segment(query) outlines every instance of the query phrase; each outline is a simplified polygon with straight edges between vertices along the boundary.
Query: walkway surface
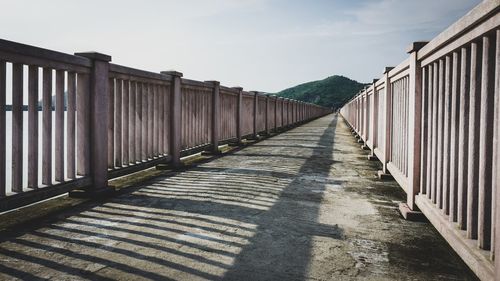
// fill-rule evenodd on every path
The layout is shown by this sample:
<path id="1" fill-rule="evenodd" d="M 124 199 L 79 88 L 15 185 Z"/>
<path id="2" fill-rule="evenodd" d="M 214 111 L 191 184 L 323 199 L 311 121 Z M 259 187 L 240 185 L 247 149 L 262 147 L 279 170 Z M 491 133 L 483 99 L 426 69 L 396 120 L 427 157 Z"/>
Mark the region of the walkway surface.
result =
<path id="1" fill-rule="evenodd" d="M 400 187 L 393 181 L 379 181 L 375 176 L 380 164 L 366 160 L 366 152 L 361 150 L 342 120 L 330 115 L 225 156 L 172 176 L 161 176 L 104 203 L 87 203 L 42 220 L 33 226 L 2 234 L 0 248 L 0 279 L 53 280 L 89 279 L 94 280 L 196 280 L 200 279 L 219 280 L 474 280 L 472 274 L 430 224 L 404 221 L 398 213 L 396 206 L 405 197 Z"/>

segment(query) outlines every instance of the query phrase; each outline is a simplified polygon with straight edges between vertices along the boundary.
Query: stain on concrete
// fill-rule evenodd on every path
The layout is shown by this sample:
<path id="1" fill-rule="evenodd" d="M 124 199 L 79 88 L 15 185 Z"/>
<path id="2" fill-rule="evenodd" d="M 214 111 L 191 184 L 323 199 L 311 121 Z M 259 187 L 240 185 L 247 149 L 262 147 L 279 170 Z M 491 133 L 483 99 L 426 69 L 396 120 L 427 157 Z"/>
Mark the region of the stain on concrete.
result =
<path id="1" fill-rule="evenodd" d="M 406 195 L 394 181 L 379 181 L 375 175 L 381 164 L 365 159 L 368 152 L 362 150 L 340 117 L 330 115 L 209 162 L 201 164 L 182 172 L 167 174 L 155 171 L 156 178 L 140 184 L 105 202 L 80 202 L 69 209 L 45 216 L 43 220 L 1 231 L 0 256 L 0 279 L 50 280 L 476 280 L 474 276 L 430 224 L 406 221 L 398 214 L 397 205 Z"/>

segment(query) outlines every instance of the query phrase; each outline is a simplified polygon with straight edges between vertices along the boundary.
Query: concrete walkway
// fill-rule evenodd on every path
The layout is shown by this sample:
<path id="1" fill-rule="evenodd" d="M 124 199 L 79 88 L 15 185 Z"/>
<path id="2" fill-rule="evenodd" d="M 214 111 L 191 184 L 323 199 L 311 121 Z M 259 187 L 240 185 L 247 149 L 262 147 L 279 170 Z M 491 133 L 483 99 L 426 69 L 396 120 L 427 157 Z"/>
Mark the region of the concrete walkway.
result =
<path id="1" fill-rule="evenodd" d="M 305 280 L 474 280 L 472 274 L 430 224 L 404 221 L 398 214 L 397 205 L 405 196 L 395 181 L 379 181 L 375 176 L 379 163 L 366 161 L 366 152 L 362 151 L 341 119 L 331 115 L 173 176 L 161 176 L 104 203 L 87 203 L 52 216 L 31 227 L 3 234 L 0 246 L 0 279 L 40 280 L 44 279 L 65 280 L 85 279 L 96 280 Z"/>

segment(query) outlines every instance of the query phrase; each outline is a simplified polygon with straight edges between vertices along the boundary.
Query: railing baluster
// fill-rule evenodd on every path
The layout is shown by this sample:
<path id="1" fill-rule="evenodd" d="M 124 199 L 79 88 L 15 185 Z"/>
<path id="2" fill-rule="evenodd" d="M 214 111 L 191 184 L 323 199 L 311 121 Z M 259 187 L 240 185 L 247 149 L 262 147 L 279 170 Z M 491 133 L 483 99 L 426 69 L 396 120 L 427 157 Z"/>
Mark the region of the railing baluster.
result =
<path id="1" fill-rule="evenodd" d="M 129 165 L 130 159 L 130 135 L 129 130 L 132 122 L 129 121 L 130 117 L 129 113 L 131 108 L 130 101 L 130 80 L 123 80 L 123 89 L 122 120 L 122 148 L 123 158 L 120 165 Z"/>
<path id="2" fill-rule="evenodd" d="M 64 81 L 64 70 L 56 70 L 56 89 L 55 112 L 55 180 L 59 182 L 64 182 Z"/>
<path id="3" fill-rule="evenodd" d="M 38 92 L 38 66 L 33 66 L 29 65 L 28 82 L 28 149 L 28 188 L 38 188 L 38 99 L 39 101 Z"/>
<path id="4" fill-rule="evenodd" d="M 469 127 L 469 136 L 468 140 L 469 150 L 468 162 L 467 203 L 467 238 L 472 239 L 477 239 L 478 229 L 478 199 L 479 165 L 479 132 L 480 126 L 479 122 L 480 116 L 480 108 L 481 70 L 481 45 L 474 41 L 471 45 L 471 64 L 470 87 L 470 104 Z"/>
<path id="5" fill-rule="evenodd" d="M 443 189 L 443 194 L 442 198 L 443 204 L 443 212 L 445 215 L 449 215 L 450 179 L 450 152 L 451 144 L 450 146 L 451 124 L 451 101 L 450 101 L 452 93 L 451 90 L 452 73 L 451 66 L 451 57 L 446 55 L 445 60 L 444 93 L 444 115 L 443 152 L 443 179 L 442 183 Z"/>
<path id="6" fill-rule="evenodd" d="M 437 200 L 437 165 L 437 157 L 438 137 L 437 139 L 438 133 L 437 127 L 438 123 L 438 99 L 439 95 L 438 90 L 438 76 L 439 70 L 437 61 L 433 63 L 433 86 L 432 115 L 432 133 L 431 168 L 431 199 L 432 203 L 436 204 Z"/>
<path id="7" fill-rule="evenodd" d="M 452 67 L 451 103 L 451 118 L 450 155 L 450 166 L 449 209 L 449 221 L 453 222 L 457 221 L 458 207 L 458 179 L 460 171 L 458 162 L 459 146 L 459 122 L 460 88 L 460 54 L 457 52 L 453 52 Z"/>
<path id="8" fill-rule="evenodd" d="M 122 85 L 123 81 L 120 79 L 116 79 L 115 86 L 115 98 L 114 109 L 115 113 L 114 115 L 114 119 L 110 119 L 110 123 L 114 121 L 114 149 L 115 149 L 113 161 L 114 161 L 114 167 L 121 167 L 122 165 L 122 106 Z"/>
<path id="9" fill-rule="evenodd" d="M 0 198 L 6 196 L 6 62 L 0 59 Z"/>
<path id="10" fill-rule="evenodd" d="M 142 104 L 141 117 L 141 145 L 142 143 L 141 152 L 141 156 L 140 161 L 144 162 L 147 161 L 148 155 L 148 140 L 149 142 L 148 133 L 148 100 L 149 102 L 148 95 L 148 84 L 146 83 L 141 83 L 141 100 Z"/>
<path id="11" fill-rule="evenodd" d="M 15 62 L 12 66 L 12 79 L 13 77 L 12 86 L 12 192 L 23 192 L 22 180 L 23 176 L 22 170 L 23 168 L 23 134 L 22 136 L 23 127 L 23 65 Z"/>
<path id="12" fill-rule="evenodd" d="M 137 133 L 136 128 L 137 122 L 137 100 L 136 102 L 137 94 L 137 83 L 134 81 L 130 81 L 129 104 L 130 109 L 129 110 L 129 158 L 128 165 L 137 163 L 137 156 L 136 151 L 137 143 L 136 145 L 137 139 Z"/>
<path id="13" fill-rule="evenodd" d="M 159 157 L 163 156 L 164 154 L 164 132 L 165 128 L 164 126 L 165 122 L 164 115 L 164 104 L 165 100 L 164 97 L 163 88 L 162 84 L 157 86 L 158 100 L 158 123 L 157 127 L 158 133 L 158 143 L 157 152 Z"/>
<path id="14" fill-rule="evenodd" d="M 160 122 L 160 117 L 159 110 L 160 106 L 159 93 L 159 84 L 158 86 L 157 84 L 153 86 L 154 92 L 154 116 L 153 129 L 154 133 L 153 152 L 153 156 L 158 158 L 159 154 L 159 141 L 160 141 L 159 137 L 159 133 L 160 127 L 159 128 Z"/>
<path id="15" fill-rule="evenodd" d="M 165 152 L 165 154 L 169 154 L 171 153 L 170 148 L 170 142 L 171 138 L 170 133 L 171 132 L 170 127 L 170 121 L 172 117 L 171 118 L 170 103 L 171 102 L 170 95 L 170 91 L 165 85 L 163 88 L 163 95 L 164 101 L 163 106 L 164 110 L 163 117 L 165 121 L 164 125 L 163 126 L 164 133 L 163 134 L 163 148 Z"/>
<path id="16" fill-rule="evenodd" d="M 437 123 L 437 149 L 436 172 L 436 202 L 438 208 L 442 209 L 443 175 L 443 131 L 444 133 L 443 125 L 444 117 L 443 113 L 444 105 L 444 60 L 440 58 L 439 62 L 438 83 L 438 99 L 437 114 L 438 118 Z"/>
<path id="17" fill-rule="evenodd" d="M 458 171 L 466 171 L 468 167 L 468 154 L 469 118 L 470 94 L 469 96 L 470 74 L 470 52 L 468 48 L 464 47 L 461 49 L 460 76 L 460 84 L 459 127 L 459 136 L 458 145 L 459 149 L 458 154 Z M 457 184 L 458 194 L 457 221 L 459 229 L 465 230 L 467 225 L 467 189 L 468 173 L 459 173 Z"/>
<path id="18" fill-rule="evenodd" d="M 421 145 L 420 180 L 420 194 L 424 194 L 428 195 L 427 176 L 427 160 L 428 146 L 427 141 L 429 137 L 428 130 L 428 116 L 429 112 L 428 108 L 429 92 L 429 87 L 428 83 L 429 77 L 428 78 L 429 67 L 422 67 L 422 99 L 421 122 Z"/>
<path id="19" fill-rule="evenodd" d="M 43 96 L 42 101 L 43 105 L 43 142 L 42 144 L 43 148 L 42 157 L 42 183 L 46 185 L 52 185 L 52 70 L 48 68 L 43 68 Z"/>
<path id="20" fill-rule="evenodd" d="M 67 140 L 66 145 L 67 149 L 67 165 L 66 174 L 69 179 L 76 179 L 76 163 L 75 159 L 76 155 L 75 150 L 75 136 L 76 106 L 76 74 L 73 72 L 68 72 L 67 81 L 67 124 L 66 128 Z"/>
<path id="21" fill-rule="evenodd" d="M 479 190 L 478 203 L 478 246 L 482 249 L 490 250 L 491 232 L 492 192 L 492 174 L 493 134 L 494 104 L 495 46 L 493 39 L 489 36 L 484 36 L 483 40 L 481 84 L 481 91 L 480 106 L 481 110 L 479 124 L 480 124 L 479 141 L 479 178 L 478 186 Z"/>
<path id="22" fill-rule="evenodd" d="M 147 146 L 147 159 L 153 159 L 154 136 L 154 88 L 153 84 L 149 83 L 148 84 L 148 92 L 147 96 L 148 100 L 148 104 L 147 111 L 148 115 L 147 130 L 148 134 L 147 141 L 148 145 Z"/>
<path id="23" fill-rule="evenodd" d="M 108 112 L 107 110 L 108 120 L 107 133 L 108 137 L 107 144 L 108 147 L 107 156 L 108 169 L 114 169 L 114 135 L 115 127 L 114 129 L 115 124 L 114 119 L 115 111 L 114 113 L 115 103 L 115 79 L 109 79 L 109 83 L 108 104 Z"/>
<path id="24" fill-rule="evenodd" d="M 76 95 L 77 117 L 77 174 L 80 176 L 86 176 L 90 174 L 90 87 L 89 74 L 79 74 L 77 76 L 77 91 Z M 45 152 L 45 139 L 46 141 L 45 132 L 45 94 L 46 90 L 45 75 L 45 68 L 44 71 L 44 110 L 43 108 L 44 115 L 43 119 L 44 129 L 44 154 Z M 50 88 L 48 91 L 50 97 Z M 44 168 L 45 166 L 45 159 L 44 161 Z"/>

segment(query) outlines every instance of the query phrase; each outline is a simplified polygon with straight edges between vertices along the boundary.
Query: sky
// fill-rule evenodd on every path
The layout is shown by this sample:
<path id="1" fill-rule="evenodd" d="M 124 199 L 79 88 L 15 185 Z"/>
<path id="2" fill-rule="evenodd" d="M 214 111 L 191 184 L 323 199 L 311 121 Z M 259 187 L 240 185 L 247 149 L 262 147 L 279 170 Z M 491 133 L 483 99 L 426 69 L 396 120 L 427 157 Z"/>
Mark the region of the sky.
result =
<path id="1" fill-rule="evenodd" d="M 479 3 L 479 0 L 253 0 L 144 0 L 140 1 L 118 0 L 45 0 L 41 1 L 9 0 L 0 0 L 0 38 L 68 53 L 95 51 L 111 55 L 113 63 L 155 72 L 166 70 L 176 70 L 182 72 L 186 78 L 198 80 L 217 80 L 226 86 L 241 86 L 248 90 L 255 90 L 273 93 L 298 84 L 335 75 L 343 75 L 363 83 L 380 77 L 385 66 L 395 66 L 407 57 L 405 50 L 412 41 L 428 41 L 437 35 Z"/>

